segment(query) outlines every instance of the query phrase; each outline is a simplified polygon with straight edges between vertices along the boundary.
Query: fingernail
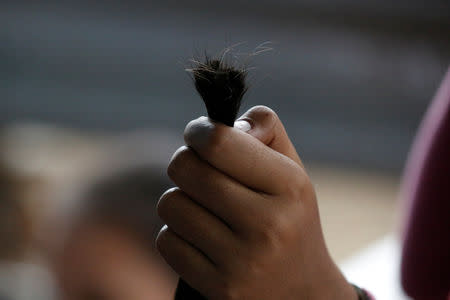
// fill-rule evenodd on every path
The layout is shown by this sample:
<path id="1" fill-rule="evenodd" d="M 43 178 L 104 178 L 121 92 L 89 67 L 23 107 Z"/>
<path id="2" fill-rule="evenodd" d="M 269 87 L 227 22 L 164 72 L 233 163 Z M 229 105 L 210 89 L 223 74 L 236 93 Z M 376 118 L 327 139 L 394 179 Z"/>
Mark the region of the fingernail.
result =
<path id="1" fill-rule="evenodd" d="M 234 124 L 234 128 L 236 128 L 242 131 L 246 132 L 250 130 L 251 128 L 251 124 L 248 122 L 244 120 L 237 120 Z"/>

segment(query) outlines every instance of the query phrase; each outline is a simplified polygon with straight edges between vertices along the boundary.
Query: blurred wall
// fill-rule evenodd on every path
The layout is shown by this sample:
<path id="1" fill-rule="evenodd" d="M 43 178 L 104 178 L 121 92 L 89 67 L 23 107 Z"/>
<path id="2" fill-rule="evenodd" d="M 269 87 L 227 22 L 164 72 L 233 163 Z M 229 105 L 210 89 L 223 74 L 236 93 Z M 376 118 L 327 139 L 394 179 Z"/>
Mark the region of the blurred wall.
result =
<path id="1" fill-rule="evenodd" d="M 275 50 L 252 58 L 252 86 L 243 109 L 259 104 L 269 105 L 278 112 L 305 161 L 319 161 L 354 167 L 364 167 L 399 172 L 421 117 L 450 61 L 450 3 L 446 1 L 402 1 L 308 0 L 216 1 L 195 0 L 187 1 L 2 1 L 0 7 L 0 124 L 25 121 L 49 122 L 60 126 L 112 131 L 149 127 L 173 128 L 181 134 L 186 122 L 205 112 L 190 80 L 183 70 L 191 56 L 206 49 L 213 53 L 238 42 L 247 42 L 236 50 L 248 52 L 267 40 Z"/>

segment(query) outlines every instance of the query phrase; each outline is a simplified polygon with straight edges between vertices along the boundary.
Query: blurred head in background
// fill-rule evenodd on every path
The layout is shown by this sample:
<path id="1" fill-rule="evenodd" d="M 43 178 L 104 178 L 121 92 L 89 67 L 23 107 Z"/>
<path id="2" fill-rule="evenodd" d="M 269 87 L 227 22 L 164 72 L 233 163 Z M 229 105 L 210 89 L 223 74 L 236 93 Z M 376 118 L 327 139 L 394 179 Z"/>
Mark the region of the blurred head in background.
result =
<path id="1" fill-rule="evenodd" d="M 94 144 L 90 142 L 92 137 L 71 131 L 55 131 L 50 127 L 41 126 L 31 150 L 28 146 L 28 138 L 19 133 L 22 129 L 8 129 L 12 135 L 1 135 L 2 147 L 0 152 L 7 161 L 0 170 L 1 201 L 0 210 L 0 239 L 2 247 L 0 253 L 0 295 L 13 300 L 32 299 L 172 299 L 177 278 L 155 250 L 153 242 L 162 223 L 156 213 L 156 204 L 162 192 L 171 186 L 164 170 L 170 154 L 179 142 L 169 134 L 150 130 L 119 135 L 100 136 Z M 42 165 L 51 164 L 52 171 Z"/>
<path id="2" fill-rule="evenodd" d="M 31 225 L 29 213 L 22 197 L 27 184 L 27 180 L 15 174 L 2 162 L 0 162 L 0 250 L 0 262 L 11 261 L 19 261 L 24 259 L 30 244 L 31 234 Z"/>
<path id="3" fill-rule="evenodd" d="M 163 262 L 154 247 L 153 242 L 162 224 L 156 213 L 155 207 L 160 194 L 169 183 L 154 170 L 144 168 L 139 170 L 133 170 L 111 176 L 93 183 L 84 196 L 82 207 L 78 209 L 78 213 L 70 227 L 55 261 L 55 272 L 64 299 L 143 299 L 173 299 L 173 293 L 175 285 L 175 276 Z"/>

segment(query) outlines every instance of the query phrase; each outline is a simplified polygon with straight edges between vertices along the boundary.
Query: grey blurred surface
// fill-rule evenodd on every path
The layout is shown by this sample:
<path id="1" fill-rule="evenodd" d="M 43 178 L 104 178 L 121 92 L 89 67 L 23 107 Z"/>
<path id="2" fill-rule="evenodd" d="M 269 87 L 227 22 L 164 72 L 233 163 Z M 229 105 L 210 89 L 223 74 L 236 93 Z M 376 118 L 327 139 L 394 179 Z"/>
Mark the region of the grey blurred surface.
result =
<path id="1" fill-rule="evenodd" d="M 314 160 L 353 167 L 365 167 L 399 172 L 421 117 L 450 61 L 450 5 L 448 1 L 326 1 L 273 1 L 238 1 L 216 2 L 197 0 L 187 2 L 175 1 L 81 1 L 77 2 L 25 1 L 2 2 L 0 9 L 0 124 L 23 121 L 46 122 L 67 127 L 108 131 L 165 127 L 182 133 L 185 123 L 206 112 L 183 68 L 196 50 L 209 49 L 213 54 L 236 42 L 247 42 L 238 49 L 248 52 L 263 42 L 271 40 L 274 51 L 254 58 L 251 63 L 258 68 L 252 72 L 252 87 L 242 110 L 257 104 L 268 105 L 278 112 L 305 162 Z"/>
<path id="2" fill-rule="evenodd" d="M 58 299 L 56 290 L 54 288 L 55 283 L 48 270 L 40 265 L 27 263 L 10 263 L 0 262 L 0 299 L 3 300 L 54 300 Z"/>

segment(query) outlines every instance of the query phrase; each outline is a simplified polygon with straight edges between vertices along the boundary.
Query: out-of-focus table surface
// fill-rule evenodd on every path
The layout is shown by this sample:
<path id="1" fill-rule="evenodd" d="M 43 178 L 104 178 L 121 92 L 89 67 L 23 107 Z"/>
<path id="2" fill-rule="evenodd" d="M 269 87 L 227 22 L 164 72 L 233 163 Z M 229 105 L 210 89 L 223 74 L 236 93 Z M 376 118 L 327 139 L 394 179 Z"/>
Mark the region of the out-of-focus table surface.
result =
<path id="1" fill-rule="evenodd" d="M 338 262 L 355 254 L 365 247 L 389 233 L 397 231 L 398 223 L 401 213 L 401 206 L 398 200 L 399 177 L 388 173 L 379 173 L 362 169 L 347 169 L 335 166 L 315 164 L 309 165 L 306 161 L 306 167 L 316 190 L 324 233 L 329 248 L 332 255 Z"/>
<path id="2" fill-rule="evenodd" d="M 410 299 L 405 295 L 400 286 L 399 281 L 400 245 L 398 238 L 394 235 L 390 234 L 373 243 L 355 255 L 343 261 L 340 266 L 349 281 L 369 291 L 376 299 L 405 300 Z"/>

